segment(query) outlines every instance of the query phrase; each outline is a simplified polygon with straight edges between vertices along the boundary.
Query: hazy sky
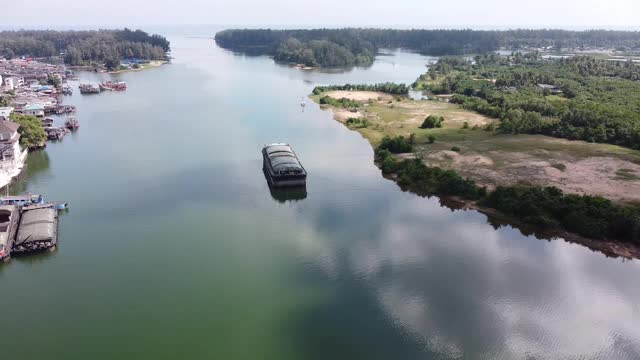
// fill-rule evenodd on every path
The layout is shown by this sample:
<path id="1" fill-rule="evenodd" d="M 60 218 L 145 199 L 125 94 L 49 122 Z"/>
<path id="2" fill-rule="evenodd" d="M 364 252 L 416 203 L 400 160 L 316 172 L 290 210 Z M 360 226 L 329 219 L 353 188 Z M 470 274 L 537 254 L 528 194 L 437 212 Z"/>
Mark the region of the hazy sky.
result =
<path id="1" fill-rule="evenodd" d="M 640 0 L 458 0 L 454 1 L 430 0 L 326 0 L 304 1 L 278 0 L 60 0 L 0 0 L 1 27 L 91 26 L 137 26 L 171 24 L 206 24 L 243 26 L 276 25 L 285 27 L 300 26 L 340 26 L 437 27 L 505 28 L 512 27 L 611 28 L 640 27 Z"/>

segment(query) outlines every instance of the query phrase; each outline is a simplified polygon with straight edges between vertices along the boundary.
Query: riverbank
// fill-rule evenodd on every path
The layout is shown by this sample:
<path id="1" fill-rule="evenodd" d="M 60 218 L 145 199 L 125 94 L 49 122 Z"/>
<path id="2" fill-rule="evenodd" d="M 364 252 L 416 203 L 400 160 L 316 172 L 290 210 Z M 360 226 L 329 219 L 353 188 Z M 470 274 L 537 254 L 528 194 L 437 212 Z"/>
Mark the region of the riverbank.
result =
<path id="1" fill-rule="evenodd" d="M 112 71 L 108 71 L 107 73 L 112 74 L 118 74 L 130 72 L 135 72 L 156 68 L 169 63 L 169 61 L 163 60 L 153 60 L 148 63 L 139 65 L 139 66 L 140 67 L 136 68 L 131 67 L 131 68 Z"/>
<path id="2" fill-rule="evenodd" d="M 419 158 L 422 164 L 430 168 L 453 170 L 464 178 L 471 179 L 477 187 L 492 191 L 499 187 L 519 185 L 544 187 L 554 186 L 569 194 L 602 196 L 620 203 L 631 203 L 640 202 L 640 182 L 633 177 L 636 172 L 640 173 L 640 152 L 611 145 L 571 141 L 539 135 L 501 135 L 492 130 L 497 126 L 497 120 L 462 109 L 456 105 L 442 101 L 428 100 L 412 100 L 405 97 L 391 96 L 383 93 L 348 91 L 327 91 L 310 97 L 317 102 L 324 96 L 340 99 L 344 98 L 359 104 L 348 108 L 326 105 L 321 106 L 332 111 L 336 120 L 363 135 L 376 149 L 385 137 L 404 137 L 412 141 L 412 150 L 406 153 L 389 155 L 398 162 Z M 607 240 L 593 240 L 574 235 L 572 241 L 611 255 L 640 258 L 640 251 L 636 245 Z M 407 182 L 403 185 L 398 176 L 388 172 L 386 176 L 401 184 L 404 189 L 424 195 L 432 195 L 436 186 L 417 189 Z M 421 129 L 422 122 L 430 115 L 444 116 L 441 128 Z M 472 198 L 464 201 L 463 207 L 474 208 L 486 213 L 496 215 L 496 210 L 482 205 Z M 555 237 L 569 238 L 566 231 L 555 231 Z M 515 224 L 521 221 L 512 216 L 506 216 L 512 218 L 510 223 Z M 385 170 L 382 159 L 378 159 L 378 166 Z"/>
<path id="3" fill-rule="evenodd" d="M 329 91 L 321 95 L 336 98 L 347 98 L 362 104 L 355 110 L 322 105 L 334 113 L 335 119 L 345 124 L 350 117 L 366 120 L 368 126 L 350 127 L 363 135 L 376 148 L 384 136 L 404 136 L 415 135 L 414 155 L 422 158 L 426 165 L 451 169 L 489 189 L 500 186 L 524 183 L 540 186 L 555 186 L 568 193 L 597 195 L 616 201 L 628 203 L 640 203 L 640 151 L 607 144 L 595 144 L 582 141 L 572 141 L 541 135 L 506 135 L 486 130 L 495 129 L 498 120 L 465 110 L 454 104 L 433 100 L 412 100 L 405 97 L 393 97 L 385 93 L 350 91 Z M 428 115 L 443 116 L 445 120 L 440 128 L 425 129 L 419 128 Z M 312 99 L 319 103 L 320 95 L 313 95 Z M 428 140 L 431 135 L 436 139 L 432 144 Z M 455 146 L 460 151 L 451 151 Z"/>

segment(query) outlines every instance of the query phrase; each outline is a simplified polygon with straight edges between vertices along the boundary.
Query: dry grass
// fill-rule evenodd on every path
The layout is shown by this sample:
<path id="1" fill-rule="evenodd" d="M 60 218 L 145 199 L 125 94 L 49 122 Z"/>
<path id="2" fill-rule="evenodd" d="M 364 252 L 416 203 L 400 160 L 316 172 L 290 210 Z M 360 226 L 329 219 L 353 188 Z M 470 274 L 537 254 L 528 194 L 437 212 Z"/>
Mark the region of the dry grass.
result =
<path id="1" fill-rule="evenodd" d="M 349 92 L 352 99 L 362 99 L 363 105 L 355 116 L 351 113 L 336 117 L 342 121 L 344 116 L 367 118 L 370 124 L 367 128 L 356 129 L 376 147 L 384 135 L 394 136 L 416 134 L 417 143 L 415 153 L 429 165 L 453 169 L 463 175 L 491 188 L 500 185 L 509 185 L 521 183 L 549 186 L 556 186 L 569 193 L 599 195 L 615 200 L 629 202 L 640 202 L 640 151 L 604 144 L 593 144 L 580 141 L 571 141 L 539 135 L 502 135 L 494 132 L 481 130 L 485 125 L 497 121 L 465 110 L 453 104 L 437 101 L 416 101 L 412 100 L 392 101 L 388 98 L 382 99 L 369 93 L 359 96 L 354 92 Z M 443 129 L 419 129 L 420 125 L 427 115 L 444 115 Z M 436 137 L 435 144 L 427 144 L 429 134 Z M 449 151 L 454 146 L 460 148 L 460 152 Z M 461 129 L 466 121 L 470 129 Z M 474 125 L 479 129 L 473 130 Z"/>

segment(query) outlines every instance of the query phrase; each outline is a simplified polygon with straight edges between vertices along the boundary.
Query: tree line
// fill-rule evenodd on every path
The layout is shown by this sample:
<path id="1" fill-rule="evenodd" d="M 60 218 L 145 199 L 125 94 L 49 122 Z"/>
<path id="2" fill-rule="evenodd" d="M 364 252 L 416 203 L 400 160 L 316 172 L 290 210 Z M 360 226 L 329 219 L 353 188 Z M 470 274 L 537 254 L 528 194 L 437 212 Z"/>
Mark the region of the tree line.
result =
<path id="1" fill-rule="evenodd" d="M 62 56 L 67 65 L 77 65 L 104 64 L 109 68 L 117 68 L 120 64 L 120 60 L 128 58 L 136 58 L 148 60 L 163 60 L 167 57 L 166 53 L 170 50 L 170 44 L 167 39 L 159 35 L 151 35 L 141 30 L 131 30 L 126 28 L 121 30 L 73 31 L 33 30 L 7 31 L 0 32 L 0 56 L 10 59 L 17 56 L 50 57 Z"/>
<path id="2" fill-rule="evenodd" d="M 461 62 L 444 59 L 416 82 L 418 86 L 439 94 L 456 94 L 450 99 L 463 107 L 501 120 L 498 130 L 505 133 L 541 134 L 575 140 L 613 144 L 640 149 L 640 94 L 640 67 L 631 61 L 622 62 L 602 60 L 584 56 L 554 60 L 544 60 L 536 53 L 527 55 L 517 54 L 505 57 L 491 56 L 479 56 L 472 62 Z"/>
<path id="3" fill-rule="evenodd" d="M 331 91 L 369 91 L 380 92 L 393 95 L 407 95 L 410 89 L 410 87 L 405 84 L 400 84 L 389 82 L 385 83 L 371 84 L 349 84 L 341 85 L 319 86 L 315 87 L 312 92 L 314 95 L 318 95 L 324 92 Z"/>
<path id="4" fill-rule="evenodd" d="M 300 63 L 309 66 L 323 66 L 328 67 L 362 65 L 367 65 L 372 63 L 379 48 L 402 48 L 428 55 L 442 56 L 447 55 L 479 54 L 493 52 L 501 48 L 517 50 L 526 48 L 583 49 L 598 47 L 604 47 L 627 51 L 640 48 L 640 32 L 600 30 L 580 31 L 556 30 L 547 29 L 535 30 L 482 31 L 476 30 L 404 30 L 352 28 L 342 29 L 281 30 L 261 29 L 229 29 L 217 33 L 214 38 L 219 46 L 240 51 L 273 55 L 276 61 Z"/>

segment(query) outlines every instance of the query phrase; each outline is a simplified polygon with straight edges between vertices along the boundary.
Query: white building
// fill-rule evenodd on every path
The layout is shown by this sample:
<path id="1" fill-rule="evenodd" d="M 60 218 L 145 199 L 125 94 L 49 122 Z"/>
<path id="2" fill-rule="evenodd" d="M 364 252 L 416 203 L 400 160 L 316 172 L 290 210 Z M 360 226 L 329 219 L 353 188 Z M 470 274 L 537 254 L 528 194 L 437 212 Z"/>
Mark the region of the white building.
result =
<path id="1" fill-rule="evenodd" d="M 9 107 L 0 107 L 0 120 L 9 120 L 10 115 L 13 113 L 14 109 L 15 108 Z"/>
<path id="2" fill-rule="evenodd" d="M 3 187 L 10 183 L 13 178 L 19 175 L 23 168 L 28 152 L 27 148 L 22 152 L 19 142 L 20 136 L 17 131 L 20 125 L 10 121 L 0 120 L 0 187 Z"/>
<path id="3" fill-rule="evenodd" d="M 20 136 L 17 131 L 20 126 L 19 124 L 10 121 L 4 120 L 0 120 L 0 161 L 12 161 L 19 158 L 22 152 L 21 151 L 19 143 Z"/>
<path id="4" fill-rule="evenodd" d="M 7 91 L 14 90 L 15 88 L 14 79 L 12 78 L 5 78 L 4 81 L 5 88 Z"/>
<path id="5" fill-rule="evenodd" d="M 30 104 L 23 109 L 23 113 L 27 115 L 32 115 L 38 117 L 44 117 L 45 113 L 44 108 L 44 106 L 40 104 Z"/>

